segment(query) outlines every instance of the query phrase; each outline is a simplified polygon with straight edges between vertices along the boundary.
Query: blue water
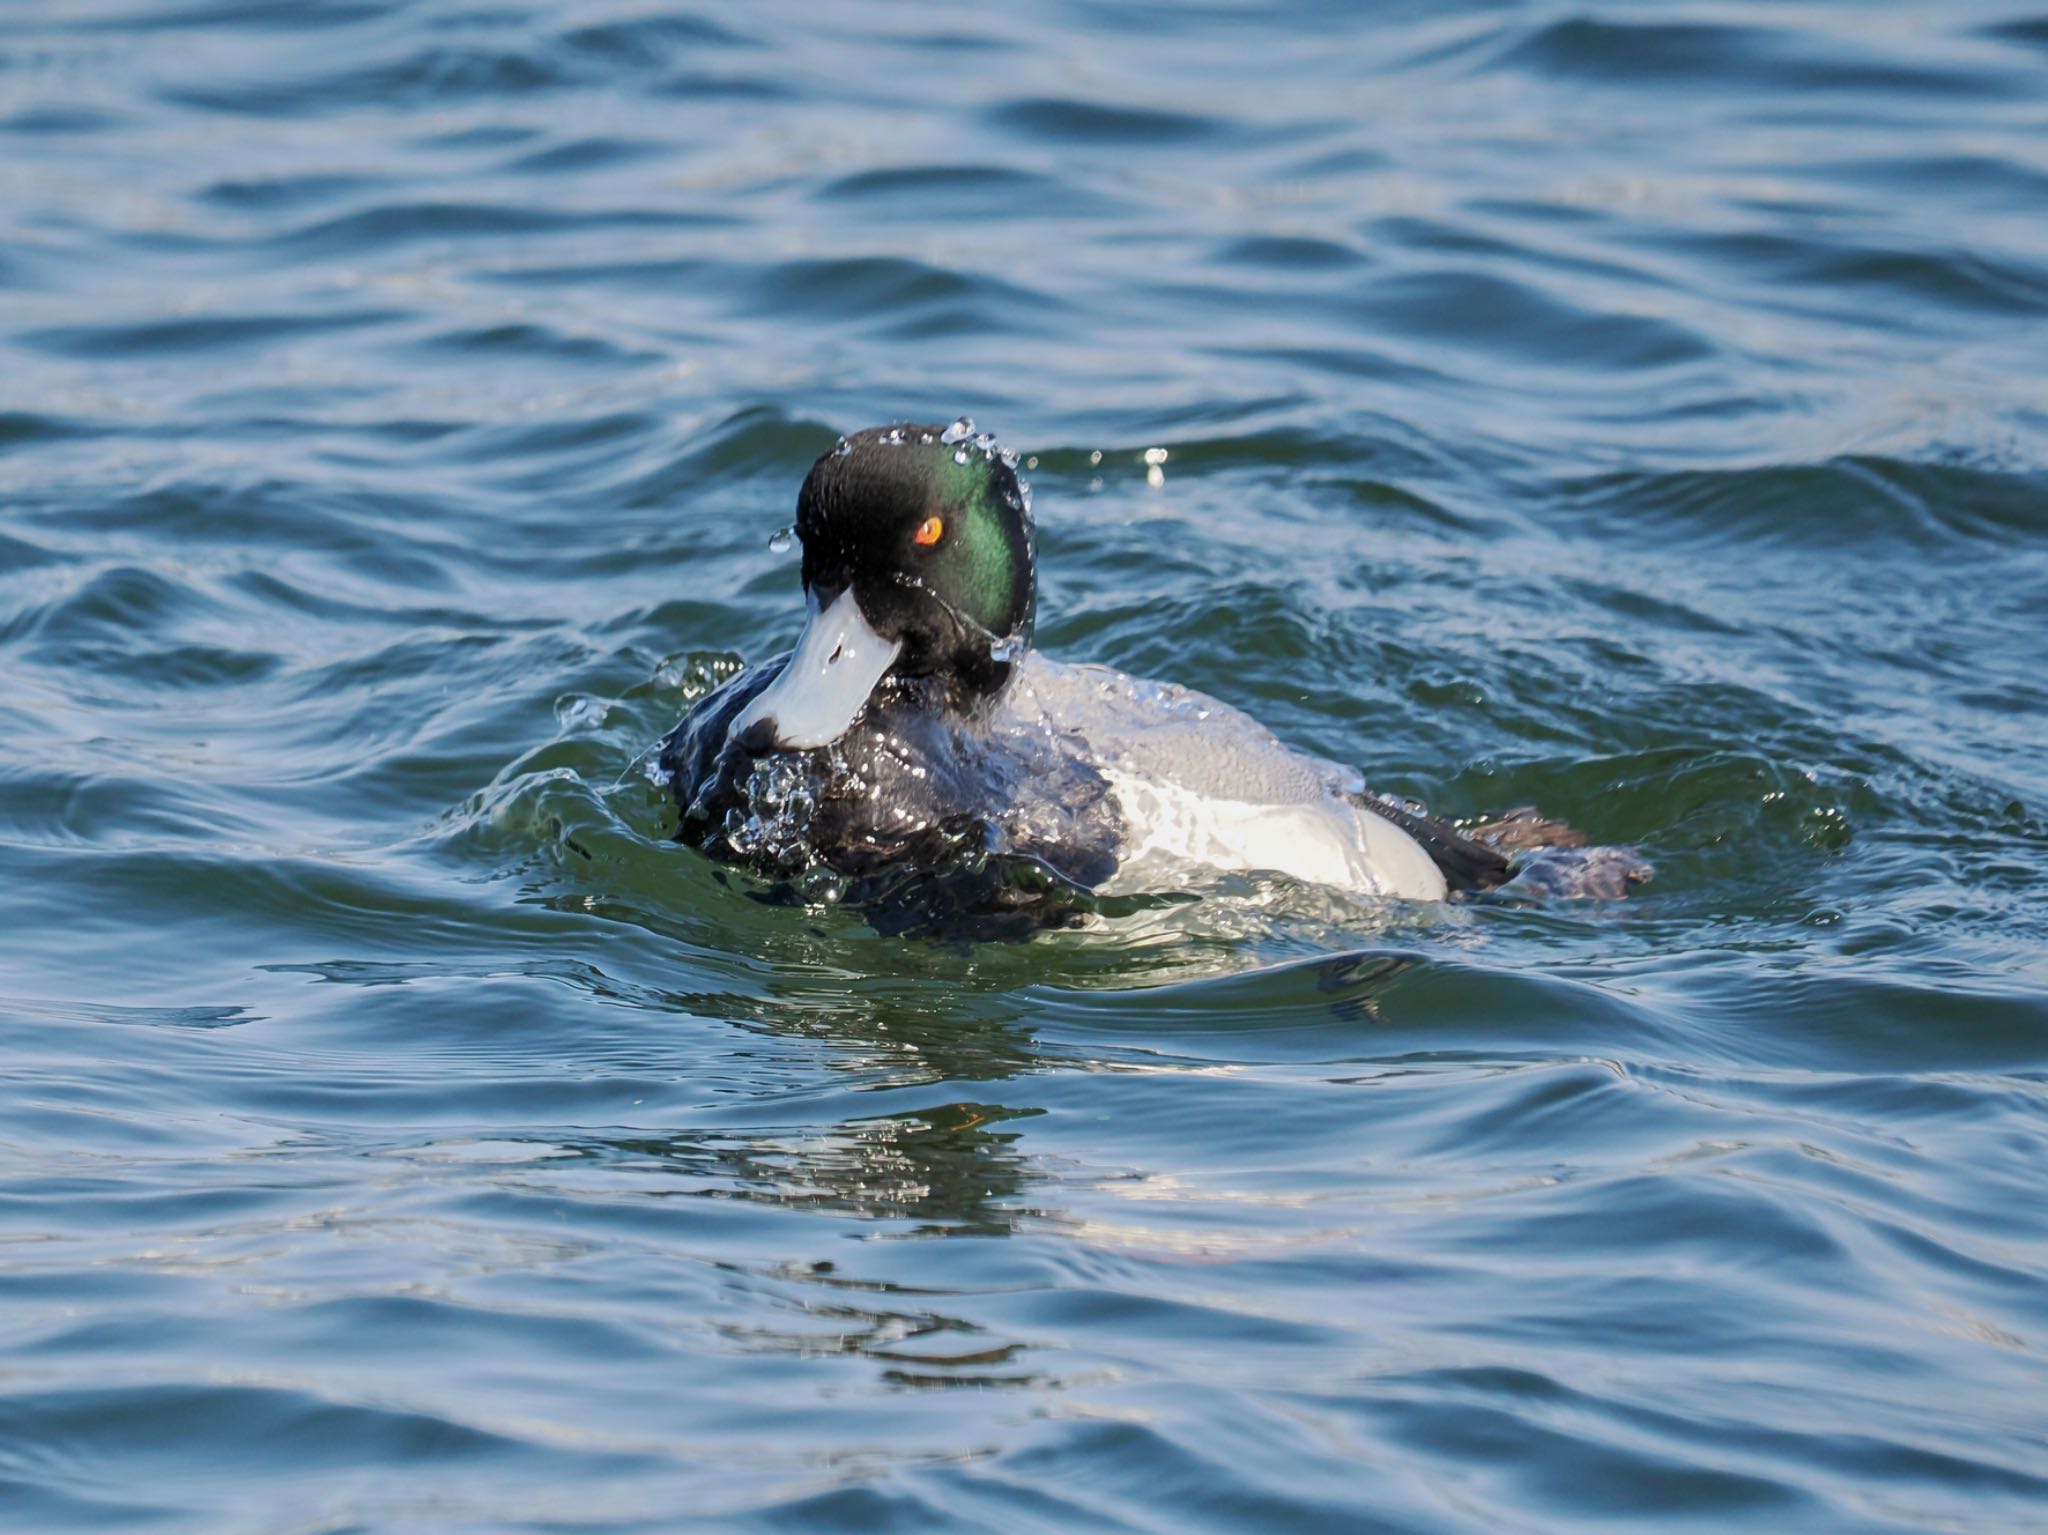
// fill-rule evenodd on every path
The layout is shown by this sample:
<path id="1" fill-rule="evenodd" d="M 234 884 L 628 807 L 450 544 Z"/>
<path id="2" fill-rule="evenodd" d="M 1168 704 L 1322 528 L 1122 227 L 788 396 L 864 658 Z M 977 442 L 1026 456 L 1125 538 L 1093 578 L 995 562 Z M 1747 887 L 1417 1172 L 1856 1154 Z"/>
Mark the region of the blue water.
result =
<path id="1" fill-rule="evenodd" d="M 2048 15 L 2032 3 L 807 6 L 319 0 L 20 0 L 0 15 L 0 1526 L 16 1531 L 2006 1531 L 2048 1527 Z M 1019 946 L 881 940 L 850 913 L 770 908 L 679 845 L 647 753 L 695 696 L 795 632 L 796 561 L 767 548 L 811 459 L 850 427 L 968 413 L 1035 462 L 1045 648 L 1205 688 L 1448 815 L 1530 803 L 1651 856 L 1660 878 L 1625 905 L 1351 912 L 1266 880 Z"/>

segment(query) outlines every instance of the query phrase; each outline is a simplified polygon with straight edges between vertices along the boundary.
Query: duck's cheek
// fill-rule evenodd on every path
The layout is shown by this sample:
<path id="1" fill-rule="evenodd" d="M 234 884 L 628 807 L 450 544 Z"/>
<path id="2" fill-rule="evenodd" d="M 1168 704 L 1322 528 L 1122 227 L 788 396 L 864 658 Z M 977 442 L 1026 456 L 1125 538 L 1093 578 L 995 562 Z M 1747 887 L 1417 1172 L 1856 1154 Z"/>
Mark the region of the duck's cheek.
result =
<path id="1" fill-rule="evenodd" d="M 886 640 L 872 629 L 849 587 L 823 608 L 815 603 L 793 653 L 775 680 L 735 717 L 727 733 L 730 740 L 753 754 L 821 747 L 839 740 L 849 729 L 902 649 L 901 641 Z"/>

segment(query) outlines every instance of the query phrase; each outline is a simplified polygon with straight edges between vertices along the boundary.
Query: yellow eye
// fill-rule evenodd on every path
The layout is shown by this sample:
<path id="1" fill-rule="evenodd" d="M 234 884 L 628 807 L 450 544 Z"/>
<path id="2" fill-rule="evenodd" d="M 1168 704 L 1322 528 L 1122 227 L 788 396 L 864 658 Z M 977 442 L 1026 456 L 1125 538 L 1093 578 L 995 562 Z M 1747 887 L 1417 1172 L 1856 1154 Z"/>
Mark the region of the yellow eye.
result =
<path id="1" fill-rule="evenodd" d="M 913 539 L 917 545 L 929 547 L 938 544 L 944 532 L 944 524 L 941 518 L 935 515 L 926 518 L 916 531 Z"/>

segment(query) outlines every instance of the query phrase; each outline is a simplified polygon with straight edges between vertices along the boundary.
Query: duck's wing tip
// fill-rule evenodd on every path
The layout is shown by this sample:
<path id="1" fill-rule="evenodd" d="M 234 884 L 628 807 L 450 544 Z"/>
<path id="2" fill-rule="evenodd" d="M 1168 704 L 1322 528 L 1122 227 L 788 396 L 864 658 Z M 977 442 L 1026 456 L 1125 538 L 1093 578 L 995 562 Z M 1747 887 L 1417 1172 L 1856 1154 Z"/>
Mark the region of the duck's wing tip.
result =
<path id="1" fill-rule="evenodd" d="M 1579 899 L 1620 899 L 1654 877 L 1655 869 L 1635 848 L 1623 846 L 1590 846 L 1587 834 L 1567 822 L 1545 816 L 1532 805 L 1492 814 L 1464 827 L 1465 834 L 1509 857 L 1513 865 L 1513 875 L 1489 893 L 1508 899 L 1568 900 Z"/>
<path id="2" fill-rule="evenodd" d="M 1564 821 L 1546 817 L 1530 805 L 1492 814 L 1461 826 L 1433 816 L 1417 807 L 1367 793 L 1357 797 L 1360 804 L 1389 820 L 1413 837 L 1441 870 L 1453 895 L 1525 900 L 1619 899 L 1654 876 L 1654 867 L 1632 847 L 1588 846 L 1588 835 Z"/>
<path id="3" fill-rule="evenodd" d="M 1654 877 L 1655 869 L 1635 848 L 1621 846 L 1545 847 L 1518 861 L 1513 879 L 1487 893 L 1495 900 L 1620 900 Z"/>

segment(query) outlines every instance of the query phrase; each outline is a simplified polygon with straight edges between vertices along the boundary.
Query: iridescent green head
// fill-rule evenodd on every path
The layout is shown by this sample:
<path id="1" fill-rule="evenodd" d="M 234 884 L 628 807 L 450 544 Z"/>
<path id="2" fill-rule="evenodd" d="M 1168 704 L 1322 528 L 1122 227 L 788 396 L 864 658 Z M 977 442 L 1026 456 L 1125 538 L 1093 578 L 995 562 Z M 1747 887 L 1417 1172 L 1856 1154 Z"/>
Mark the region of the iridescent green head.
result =
<path id="1" fill-rule="evenodd" d="M 1027 490 L 1015 472 L 1014 459 L 964 418 L 949 425 L 901 425 L 863 430 L 843 439 L 814 464 L 799 494 L 796 530 L 803 543 L 802 578 L 812 617 L 782 673 L 734 723 L 735 736 L 757 752 L 825 745 L 844 734 L 884 676 L 937 678 L 961 707 L 998 690 L 1008 677 L 1013 657 L 1029 643 L 1034 608 L 1035 560 Z"/>
<path id="2" fill-rule="evenodd" d="M 815 463 L 799 495 L 796 530 L 804 545 L 803 580 L 807 592 L 825 604 L 849 585 L 876 633 L 905 643 L 895 671 L 911 675 L 941 670 L 985 671 L 992 649 L 1010 649 L 1028 641 L 1036 582 L 1027 497 L 1008 456 L 964 418 L 951 425 L 906 425 L 867 429 L 845 438 Z"/>

